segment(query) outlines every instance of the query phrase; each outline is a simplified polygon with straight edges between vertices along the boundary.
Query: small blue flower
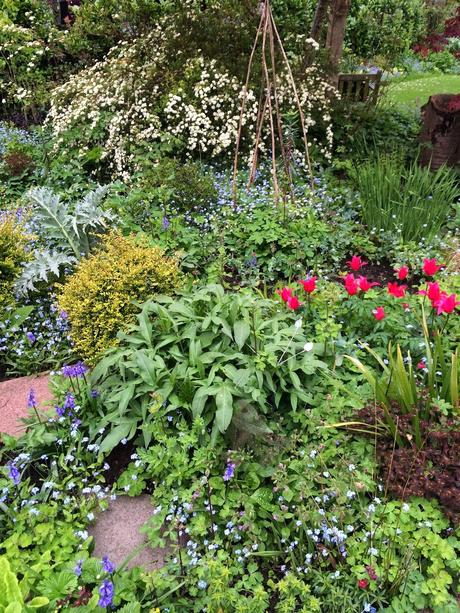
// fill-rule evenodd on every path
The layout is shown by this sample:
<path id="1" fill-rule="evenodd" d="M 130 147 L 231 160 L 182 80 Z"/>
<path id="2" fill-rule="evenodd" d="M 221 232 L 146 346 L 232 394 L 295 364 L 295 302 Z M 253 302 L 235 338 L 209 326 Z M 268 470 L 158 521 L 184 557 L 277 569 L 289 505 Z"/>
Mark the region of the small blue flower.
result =
<path id="1" fill-rule="evenodd" d="M 203 589 L 202 590 L 206 589 L 207 585 L 207 582 L 203 580 L 199 580 L 197 585 L 199 589 Z"/>
<path id="2" fill-rule="evenodd" d="M 34 333 L 29 331 L 29 332 L 26 333 L 26 336 L 30 343 L 33 344 L 36 342 L 36 336 L 33 334 Z"/>
<path id="3" fill-rule="evenodd" d="M 105 608 L 111 606 L 113 602 L 114 592 L 114 587 L 113 583 L 109 580 L 105 579 L 99 588 L 99 593 L 100 597 L 98 603 L 99 607 Z"/>
<path id="4" fill-rule="evenodd" d="M 116 568 L 114 564 L 109 560 L 108 556 L 103 556 L 102 561 L 102 566 L 104 571 L 110 574 L 114 572 Z"/>
<path id="5" fill-rule="evenodd" d="M 223 477 L 223 481 L 228 481 L 233 478 L 235 469 L 236 466 L 234 462 L 228 461 L 227 464 Z"/>
<path id="6" fill-rule="evenodd" d="M 82 572 L 83 559 L 79 559 L 81 560 L 78 560 L 76 565 L 74 568 L 74 574 L 78 577 L 80 577 Z"/>
<path id="7" fill-rule="evenodd" d="M 9 476 L 15 485 L 19 484 L 21 480 L 20 475 L 20 473 L 18 469 L 14 464 L 10 464 L 9 467 Z"/>

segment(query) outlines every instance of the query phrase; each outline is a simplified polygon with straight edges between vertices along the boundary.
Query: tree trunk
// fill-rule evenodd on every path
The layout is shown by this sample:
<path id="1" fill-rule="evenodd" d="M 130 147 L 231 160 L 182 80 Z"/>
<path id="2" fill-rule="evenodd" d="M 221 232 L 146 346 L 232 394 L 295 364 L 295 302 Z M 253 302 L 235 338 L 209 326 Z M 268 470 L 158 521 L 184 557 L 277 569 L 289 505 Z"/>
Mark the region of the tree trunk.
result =
<path id="1" fill-rule="evenodd" d="M 310 37 L 319 42 L 321 31 L 326 18 L 328 8 L 330 4 L 330 0 L 318 0 L 310 33 Z"/>
<path id="2" fill-rule="evenodd" d="M 329 20 L 329 24 L 327 36 L 326 45 L 329 50 L 333 74 L 335 80 L 338 80 L 338 73 L 339 63 L 342 56 L 344 39 L 345 34 L 346 22 L 348 16 L 351 0 L 333 0 Z"/>

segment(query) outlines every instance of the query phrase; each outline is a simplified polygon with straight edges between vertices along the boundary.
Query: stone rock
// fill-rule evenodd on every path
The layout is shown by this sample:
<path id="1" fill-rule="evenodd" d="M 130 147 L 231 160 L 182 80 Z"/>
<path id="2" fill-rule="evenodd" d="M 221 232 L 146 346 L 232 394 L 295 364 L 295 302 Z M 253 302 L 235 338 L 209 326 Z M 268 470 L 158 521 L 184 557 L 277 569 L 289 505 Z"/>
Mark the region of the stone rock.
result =
<path id="1" fill-rule="evenodd" d="M 139 547 L 139 552 L 127 563 L 127 569 L 137 566 L 141 567 L 147 571 L 151 571 L 162 567 L 168 550 L 159 548 L 153 549 L 144 545 L 147 543 L 146 535 L 140 532 L 140 528 L 145 524 L 153 513 L 153 509 L 148 494 L 135 497 L 122 496 L 110 502 L 108 510 L 100 513 L 97 517 L 94 524 L 88 531 L 93 537 L 96 544 L 92 555 L 96 557 L 108 556 L 111 562 L 119 566 Z"/>
<path id="2" fill-rule="evenodd" d="M 52 395 L 49 389 L 49 379 L 47 374 L 37 375 L 12 379 L 0 382 L 0 432 L 6 433 L 12 435 L 19 435 L 24 428 L 20 419 L 28 416 L 29 411 L 27 407 L 30 390 L 33 389 L 38 403 L 38 408 L 43 409 L 48 407 L 52 399 Z"/>

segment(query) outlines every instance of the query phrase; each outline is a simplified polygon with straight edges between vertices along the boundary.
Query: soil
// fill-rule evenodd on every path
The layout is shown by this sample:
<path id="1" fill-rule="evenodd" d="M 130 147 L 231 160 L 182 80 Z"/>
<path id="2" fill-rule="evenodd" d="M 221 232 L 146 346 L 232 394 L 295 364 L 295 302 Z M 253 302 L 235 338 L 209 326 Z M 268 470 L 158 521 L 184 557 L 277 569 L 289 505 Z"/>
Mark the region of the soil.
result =
<path id="1" fill-rule="evenodd" d="M 413 496 L 417 496 L 429 499 L 437 498 L 446 516 L 455 524 L 460 524 L 460 435 L 459 420 L 447 419 L 432 408 L 429 421 L 420 421 L 422 445 L 419 450 L 415 444 L 412 424 L 413 414 L 402 415 L 395 404 L 391 409 L 393 418 L 398 420 L 400 437 L 406 442 L 404 447 L 395 447 L 392 437 L 381 437 L 377 439 L 377 454 L 383 479 L 389 492 L 399 499 L 407 499 Z M 358 413 L 358 419 L 372 425 L 377 421 L 384 421 L 383 411 L 378 409 L 376 414 L 374 407 L 366 407 Z"/>

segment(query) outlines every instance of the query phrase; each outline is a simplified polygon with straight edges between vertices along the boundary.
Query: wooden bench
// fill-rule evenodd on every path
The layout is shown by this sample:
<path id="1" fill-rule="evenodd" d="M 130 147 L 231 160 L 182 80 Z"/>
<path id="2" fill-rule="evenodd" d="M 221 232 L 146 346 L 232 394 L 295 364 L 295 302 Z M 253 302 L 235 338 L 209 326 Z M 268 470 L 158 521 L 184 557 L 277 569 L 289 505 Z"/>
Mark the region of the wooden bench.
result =
<path id="1" fill-rule="evenodd" d="M 376 104 L 381 82 L 382 70 L 375 73 L 351 74 L 339 74 L 338 89 L 342 99 L 352 102 L 360 102 Z"/>

